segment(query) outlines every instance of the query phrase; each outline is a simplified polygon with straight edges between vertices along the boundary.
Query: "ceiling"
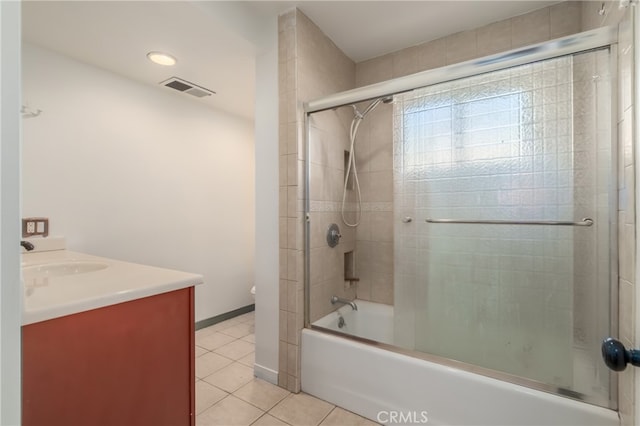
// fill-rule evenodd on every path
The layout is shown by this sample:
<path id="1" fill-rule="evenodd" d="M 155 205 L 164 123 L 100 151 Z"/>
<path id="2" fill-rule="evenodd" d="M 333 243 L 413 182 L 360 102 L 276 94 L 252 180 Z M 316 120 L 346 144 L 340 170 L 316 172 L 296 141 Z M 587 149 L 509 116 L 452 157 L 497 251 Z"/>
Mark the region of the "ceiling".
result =
<path id="1" fill-rule="evenodd" d="M 230 2 L 214 1 L 48 1 L 23 1 L 23 39 L 137 81 L 156 86 L 161 90 L 172 90 L 157 85 L 169 77 L 176 76 L 216 92 L 212 97 L 192 99 L 207 106 L 249 118 L 253 117 L 255 90 L 255 69 L 256 41 L 248 38 L 246 28 L 296 6 L 320 27 L 346 55 L 357 62 L 457 32 L 477 27 L 546 6 L 558 1 L 261 1 Z M 145 55 L 152 50 L 167 51 L 178 58 L 177 66 L 167 68 L 148 62 Z M 175 91 L 176 96 L 186 96 Z"/>

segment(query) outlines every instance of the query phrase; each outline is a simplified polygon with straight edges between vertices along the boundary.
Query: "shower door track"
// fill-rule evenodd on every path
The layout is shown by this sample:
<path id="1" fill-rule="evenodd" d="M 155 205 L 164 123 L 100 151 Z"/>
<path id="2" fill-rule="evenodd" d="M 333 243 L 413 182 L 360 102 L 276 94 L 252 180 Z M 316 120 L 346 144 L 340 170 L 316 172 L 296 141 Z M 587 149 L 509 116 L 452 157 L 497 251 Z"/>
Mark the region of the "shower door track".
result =
<path id="1" fill-rule="evenodd" d="M 345 91 L 310 101 L 304 104 L 305 115 L 356 103 L 411 91 L 419 88 L 513 67 L 530 63 L 605 47 L 617 43 L 617 28 L 609 26 L 575 34 L 541 43 L 515 49 L 505 52 L 421 72 Z"/>

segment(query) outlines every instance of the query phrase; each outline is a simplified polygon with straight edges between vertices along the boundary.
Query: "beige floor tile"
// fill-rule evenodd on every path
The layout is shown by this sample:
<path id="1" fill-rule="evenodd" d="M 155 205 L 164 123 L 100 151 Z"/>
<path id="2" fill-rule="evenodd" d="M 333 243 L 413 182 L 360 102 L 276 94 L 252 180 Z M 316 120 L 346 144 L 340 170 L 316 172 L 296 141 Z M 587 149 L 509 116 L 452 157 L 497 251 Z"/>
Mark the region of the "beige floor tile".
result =
<path id="1" fill-rule="evenodd" d="M 196 345 L 195 348 L 195 356 L 196 358 L 202 355 L 203 355 L 209 351 L 201 347 Z"/>
<path id="2" fill-rule="evenodd" d="M 207 352 L 209 353 L 204 354 L 196 359 L 195 373 L 197 378 L 203 378 L 210 375 L 215 372 L 227 366 L 233 362 L 232 360 L 211 352 Z"/>
<path id="3" fill-rule="evenodd" d="M 196 408 L 196 414 L 199 414 L 219 401 L 226 397 L 228 393 L 210 384 L 203 381 L 197 381 L 195 386 L 196 398 L 195 404 Z"/>
<path id="4" fill-rule="evenodd" d="M 378 424 L 370 420 L 360 416 L 356 414 L 336 406 L 331 412 L 322 422 L 320 425 L 323 426 L 343 426 L 347 425 L 352 426 L 374 426 Z"/>
<path id="5" fill-rule="evenodd" d="M 239 361 L 236 362 L 239 362 L 251 368 L 253 368 L 255 363 L 255 352 L 251 352 L 251 353 L 237 360 Z"/>
<path id="6" fill-rule="evenodd" d="M 214 352 L 231 359 L 237 360 L 247 355 L 255 350 L 255 345 L 251 343 L 241 340 L 236 340 L 232 342 L 218 348 Z"/>
<path id="7" fill-rule="evenodd" d="M 269 411 L 269 414 L 293 426 L 314 426 L 319 424 L 331 411 L 334 407 L 333 405 L 304 393 L 291 394 Z"/>
<path id="8" fill-rule="evenodd" d="M 196 417 L 196 425 L 201 426 L 248 426 L 260 417 L 264 413 L 261 410 L 237 398 L 230 395 L 203 412 Z"/>
<path id="9" fill-rule="evenodd" d="M 243 314 L 235 318 L 237 319 L 241 322 L 251 322 L 253 323 L 255 319 L 255 311 L 254 311 Z"/>
<path id="10" fill-rule="evenodd" d="M 228 392 L 234 392 L 244 385 L 253 380 L 253 369 L 239 363 L 233 363 L 210 375 L 203 378 L 203 380 Z"/>
<path id="11" fill-rule="evenodd" d="M 242 340 L 244 340 L 251 343 L 255 343 L 255 334 L 253 333 L 246 336 L 242 337 Z"/>
<path id="12" fill-rule="evenodd" d="M 286 390 L 259 379 L 255 378 L 251 381 L 233 393 L 233 395 L 267 412 L 290 393 Z"/>
<path id="13" fill-rule="evenodd" d="M 237 318 L 239 317 L 233 317 L 235 318 L 231 318 L 220 323 L 221 328 L 227 328 L 234 325 L 241 323 L 241 321 Z"/>
<path id="14" fill-rule="evenodd" d="M 253 324 L 247 323 L 240 323 L 230 327 L 219 331 L 230 336 L 237 338 L 241 338 L 253 333 L 254 333 L 254 328 Z"/>
<path id="15" fill-rule="evenodd" d="M 196 339 L 197 340 L 208 335 L 212 334 L 217 331 L 214 324 L 214 326 L 203 328 L 195 331 L 195 335 Z"/>
<path id="16" fill-rule="evenodd" d="M 252 426 L 288 426 L 287 424 L 276 418 L 268 414 L 264 414 L 264 415 L 251 425 Z"/>
<path id="17" fill-rule="evenodd" d="M 212 351 L 231 342 L 236 339 L 231 336 L 227 335 L 220 332 L 216 332 L 200 338 L 196 338 L 196 345 Z"/>

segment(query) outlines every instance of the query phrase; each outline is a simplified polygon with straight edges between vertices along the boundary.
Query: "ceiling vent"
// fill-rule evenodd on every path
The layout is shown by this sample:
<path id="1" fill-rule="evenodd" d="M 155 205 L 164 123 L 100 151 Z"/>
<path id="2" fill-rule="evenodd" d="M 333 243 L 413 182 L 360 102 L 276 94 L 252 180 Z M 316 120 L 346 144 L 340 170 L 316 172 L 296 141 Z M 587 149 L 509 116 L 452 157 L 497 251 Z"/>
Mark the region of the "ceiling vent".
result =
<path id="1" fill-rule="evenodd" d="M 215 92 L 176 77 L 172 77 L 167 80 L 163 81 L 159 83 L 165 86 L 190 95 L 200 98 L 213 95 L 217 92 Z"/>

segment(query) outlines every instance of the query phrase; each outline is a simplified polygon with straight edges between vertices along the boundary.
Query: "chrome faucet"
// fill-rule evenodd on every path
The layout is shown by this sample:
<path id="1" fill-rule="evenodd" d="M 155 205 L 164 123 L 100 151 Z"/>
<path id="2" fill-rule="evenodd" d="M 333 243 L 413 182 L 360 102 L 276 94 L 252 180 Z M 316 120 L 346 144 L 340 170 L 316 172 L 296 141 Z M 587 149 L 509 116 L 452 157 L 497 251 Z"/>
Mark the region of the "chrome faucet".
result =
<path id="1" fill-rule="evenodd" d="M 35 246 L 31 243 L 27 241 L 22 240 L 20 243 L 21 246 L 25 248 L 26 251 L 30 251 L 34 250 Z"/>
<path id="2" fill-rule="evenodd" d="M 331 303 L 333 304 L 340 303 L 345 304 L 351 306 L 352 309 L 357 311 L 358 309 L 356 303 L 347 299 L 341 298 L 335 295 L 331 297 Z"/>

